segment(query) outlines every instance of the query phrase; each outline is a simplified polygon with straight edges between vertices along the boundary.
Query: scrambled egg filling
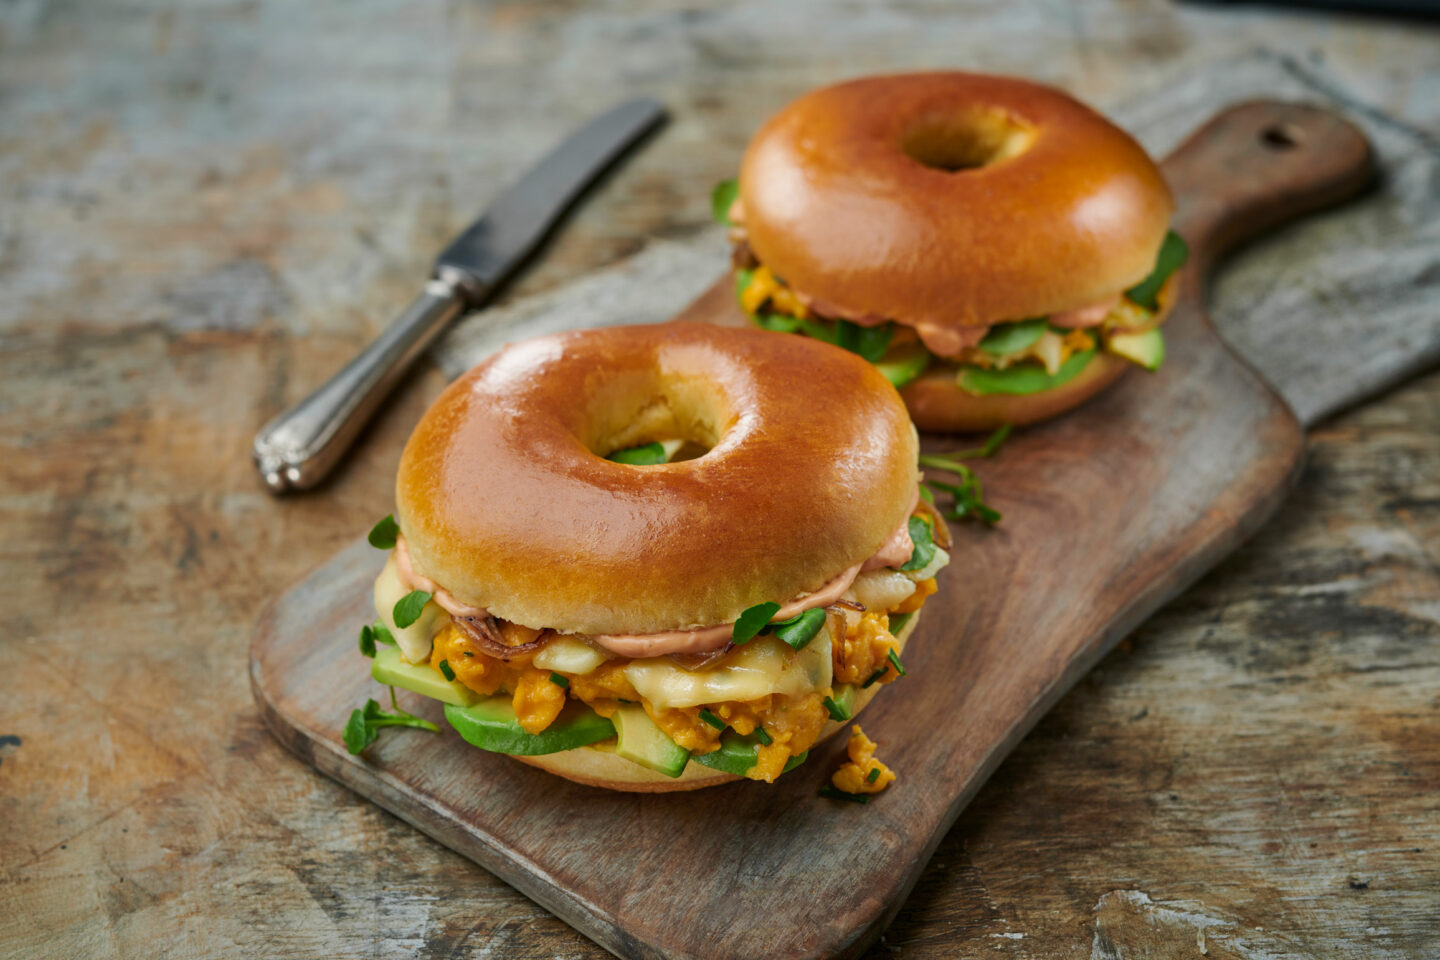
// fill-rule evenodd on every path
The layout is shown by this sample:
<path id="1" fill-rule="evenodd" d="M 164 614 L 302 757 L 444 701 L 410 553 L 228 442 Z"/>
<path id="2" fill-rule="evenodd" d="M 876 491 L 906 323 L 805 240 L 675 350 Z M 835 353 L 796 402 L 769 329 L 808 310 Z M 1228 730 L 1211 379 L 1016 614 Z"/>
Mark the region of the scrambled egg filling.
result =
<path id="1" fill-rule="evenodd" d="M 832 776 L 831 781 L 833 786 L 842 791 L 853 794 L 877 794 L 896 780 L 896 774 L 875 756 L 877 744 L 866 736 L 859 725 L 855 724 L 852 728 L 847 746 L 849 761 L 841 766 Z"/>
<path id="2" fill-rule="evenodd" d="M 1004 369 L 1021 362 L 1039 363 L 1053 376 L 1072 355 L 1094 349 L 1098 343 L 1108 347 L 1110 333 L 1139 332 L 1154 327 L 1157 314 L 1121 295 L 1102 323 L 1090 329 L 1049 328 L 1038 340 L 1016 351 L 997 355 L 975 346 L 964 348 L 959 354 L 942 358 L 947 362 L 985 369 Z M 805 320 L 812 315 L 805 302 L 765 265 L 740 273 L 739 301 L 747 314 L 776 313 Z M 891 351 L 918 341 L 913 329 L 893 322 L 894 334 L 890 342 Z"/>
<path id="3" fill-rule="evenodd" d="M 763 727 L 771 742 L 760 746 L 750 778 L 770 782 L 779 776 L 788 760 L 813 746 L 831 716 L 824 700 L 833 693 L 833 686 L 801 694 L 773 694 L 748 701 L 727 701 L 693 706 L 658 708 L 638 693 L 625 670 L 633 661 L 621 658 L 607 660 L 585 674 L 564 674 L 568 688 L 552 681 L 553 671 L 532 664 L 537 652 L 519 654 L 506 662 L 488 654 L 452 623 L 444 626 L 434 638 L 429 664 L 438 670 L 444 660 L 457 681 L 481 695 L 510 694 L 517 721 L 526 732 L 537 735 L 553 723 L 570 696 L 581 701 L 603 717 L 610 718 L 622 702 L 638 702 L 666 735 L 693 754 L 706 754 L 718 749 L 723 731 L 700 717 L 707 711 L 743 737 Z M 828 616 L 834 683 L 888 684 L 899 677 L 889 658 L 899 645 L 890 631 L 889 615 L 917 611 L 936 590 L 934 578 L 918 582 L 914 593 L 891 610 Z"/>

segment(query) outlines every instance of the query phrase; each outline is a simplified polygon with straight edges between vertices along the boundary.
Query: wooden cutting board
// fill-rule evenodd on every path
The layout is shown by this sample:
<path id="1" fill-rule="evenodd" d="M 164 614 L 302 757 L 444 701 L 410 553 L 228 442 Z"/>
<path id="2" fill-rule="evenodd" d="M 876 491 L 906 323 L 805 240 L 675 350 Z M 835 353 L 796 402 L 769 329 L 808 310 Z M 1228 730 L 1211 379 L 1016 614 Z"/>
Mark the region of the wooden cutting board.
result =
<path id="1" fill-rule="evenodd" d="M 1277 396 L 1219 341 L 1202 311 L 1203 280 L 1217 257 L 1242 240 L 1358 192 L 1372 177 L 1369 147 L 1357 128 L 1318 109 L 1267 102 L 1233 107 L 1199 130 L 1163 163 L 1180 205 L 1175 225 L 1192 246 L 1177 308 L 1166 328 L 1170 359 L 1159 374 L 1130 373 L 1112 390 L 1068 417 L 1015 435 L 999 458 L 980 467 L 989 499 L 1006 517 L 996 529 L 957 525 L 955 556 L 906 651 L 909 677 L 886 689 L 862 717 L 900 781 L 867 807 L 823 799 L 816 795 L 844 751 L 839 738 L 812 751 L 808 763 L 770 787 L 746 782 L 676 795 L 618 794 L 582 787 L 466 745 L 452 732 L 387 731 L 362 759 L 347 754 L 340 737 L 350 710 L 379 693 L 355 647 L 358 627 L 374 617 L 369 590 L 384 558 L 360 539 L 275 601 L 255 628 L 250 665 L 254 695 L 277 738 L 314 766 L 493 872 L 611 951 L 625 957 L 705 958 L 855 956 L 870 944 L 894 915 L 944 833 L 999 762 L 1064 692 L 1121 638 L 1255 531 L 1286 495 L 1302 464 L 1303 429 Z M 723 323 L 742 322 L 725 277 L 681 315 Z M 439 722 L 438 704 L 402 693 L 402 706 Z M 934 453 L 966 446 L 965 438 L 927 437 L 923 446 Z"/>

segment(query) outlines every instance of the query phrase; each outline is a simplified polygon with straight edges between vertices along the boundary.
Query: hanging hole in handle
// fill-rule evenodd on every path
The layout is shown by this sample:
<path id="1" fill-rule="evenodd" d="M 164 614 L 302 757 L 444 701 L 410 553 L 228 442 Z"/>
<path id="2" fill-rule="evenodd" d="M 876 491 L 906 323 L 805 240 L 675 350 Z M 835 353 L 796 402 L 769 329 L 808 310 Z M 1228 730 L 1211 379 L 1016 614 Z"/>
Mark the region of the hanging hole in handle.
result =
<path id="1" fill-rule="evenodd" d="M 1285 123 L 1277 123 L 1269 126 L 1261 131 L 1260 138 L 1263 145 L 1268 149 L 1276 151 L 1286 151 L 1300 147 L 1304 140 L 1304 132 L 1293 124 Z"/>

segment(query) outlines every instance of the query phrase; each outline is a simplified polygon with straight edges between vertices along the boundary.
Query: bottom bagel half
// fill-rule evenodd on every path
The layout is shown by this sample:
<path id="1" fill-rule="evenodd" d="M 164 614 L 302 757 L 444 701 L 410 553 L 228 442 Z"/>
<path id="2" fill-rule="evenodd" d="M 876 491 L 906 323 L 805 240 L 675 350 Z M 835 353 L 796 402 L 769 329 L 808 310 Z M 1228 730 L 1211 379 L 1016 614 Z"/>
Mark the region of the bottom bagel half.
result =
<path id="1" fill-rule="evenodd" d="M 657 793 L 693 790 L 743 779 L 738 775 L 725 772 L 690 761 L 680 776 L 671 778 L 616 755 L 613 742 L 605 741 L 594 745 L 539 756 L 520 756 L 515 759 L 578 783 L 618 791 Z M 853 720 L 883 687 L 877 683 L 868 687 L 856 689 L 850 711 Z M 923 611 L 916 611 L 895 635 L 897 653 L 902 653 Z M 849 720 L 832 720 L 825 724 L 811 749 L 843 730 Z"/>

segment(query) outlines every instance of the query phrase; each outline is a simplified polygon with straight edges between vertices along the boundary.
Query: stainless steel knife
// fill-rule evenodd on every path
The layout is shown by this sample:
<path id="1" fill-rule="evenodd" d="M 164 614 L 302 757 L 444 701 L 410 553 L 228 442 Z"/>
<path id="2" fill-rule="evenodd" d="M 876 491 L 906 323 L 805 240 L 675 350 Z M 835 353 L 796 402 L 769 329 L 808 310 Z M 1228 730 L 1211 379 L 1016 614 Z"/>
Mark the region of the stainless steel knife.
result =
<path id="1" fill-rule="evenodd" d="M 650 99 L 630 100 L 598 117 L 570 136 L 498 199 L 437 258 L 432 276 L 419 297 L 366 349 L 318 390 L 265 425 L 253 440 L 253 460 L 269 489 L 276 493 L 311 488 L 332 470 L 362 427 L 410 365 L 449 323 L 469 309 L 481 307 L 539 244 L 561 216 L 600 175 L 667 117 L 664 106 Z"/>

